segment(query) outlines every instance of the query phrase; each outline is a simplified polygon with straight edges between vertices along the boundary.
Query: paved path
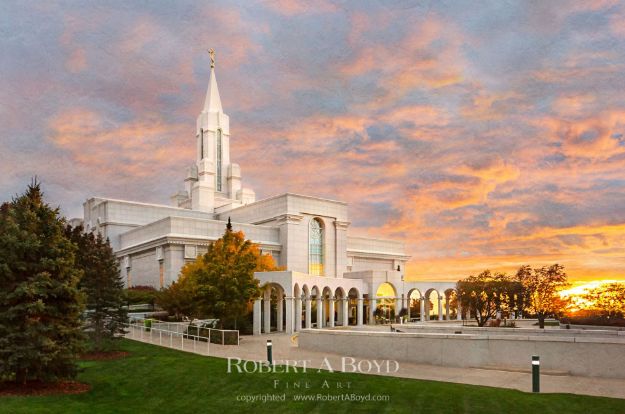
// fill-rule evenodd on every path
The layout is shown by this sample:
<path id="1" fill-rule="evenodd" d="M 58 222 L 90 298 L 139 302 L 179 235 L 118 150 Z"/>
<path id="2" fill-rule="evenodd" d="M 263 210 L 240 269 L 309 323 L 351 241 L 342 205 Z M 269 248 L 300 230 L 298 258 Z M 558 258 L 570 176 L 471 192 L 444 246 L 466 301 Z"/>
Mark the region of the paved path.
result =
<path id="1" fill-rule="evenodd" d="M 239 346 L 226 346 L 194 341 L 178 336 L 155 332 L 143 332 L 139 330 L 128 333 L 127 338 L 169 347 L 199 354 L 222 358 L 235 357 L 245 360 L 266 360 L 266 341 L 271 338 L 273 345 L 273 360 L 306 360 L 311 362 L 307 366 L 314 368 L 321 367 L 326 357 L 333 368 L 340 367 L 343 355 L 302 350 L 298 348 L 296 338 L 286 334 L 275 334 L 255 336 L 243 336 Z M 399 371 L 390 375 L 398 377 L 458 383 L 515 389 L 527 392 L 531 392 L 531 376 L 529 372 L 522 372 L 488 369 L 447 367 L 400 362 Z M 543 375 L 541 377 L 541 391 L 551 393 L 568 393 L 601 396 L 625 399 L 625 379 L 615 379 L 584 377 L 565 375 Z"/>

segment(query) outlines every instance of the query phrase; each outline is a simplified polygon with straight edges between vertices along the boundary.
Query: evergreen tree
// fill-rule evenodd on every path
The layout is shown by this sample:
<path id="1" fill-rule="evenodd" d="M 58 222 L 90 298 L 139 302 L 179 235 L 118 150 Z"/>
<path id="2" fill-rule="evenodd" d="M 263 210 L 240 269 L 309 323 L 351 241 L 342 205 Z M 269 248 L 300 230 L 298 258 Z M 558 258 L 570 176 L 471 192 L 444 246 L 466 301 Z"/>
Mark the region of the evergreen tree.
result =
<path id="1" fill-rule="evenodd" d="M 83 308 L 83 299 L 77 287 L 82 273 L 74 267 L 76 246 L 64 236 L 64 220 L 60 217 L 58 208 L 54 209 L 45 203 L 39 184 L 34 180 L 24 195 L 15 198 L 9 203 L 4 203 L 0 209 L 0 379 L 11 380 L 24 383 L 28 380 L 42 380 L 47 381 L 74 377 L 77 372 L 76 360 L 78 353 L 82 351 L 83 337 L 81 326 L 81 315 Z"/>
<path id="2" fill-rule="evenodd" d="M 73 227 L 66 226 L 66 236 L 78 246 L 76 266 L 84 272 L 79 287 L 86 297 L 86 328 L 92 340 L 94 350 L 102 351 L 120 334 L 125 333 L 123 324 L 127 322 L 127 312 L 124 306 L 123 282 L 120 273 L 119 266 L 108 239 L 104 240 L 100 234 L 85 233 L 82 226 Z"/>

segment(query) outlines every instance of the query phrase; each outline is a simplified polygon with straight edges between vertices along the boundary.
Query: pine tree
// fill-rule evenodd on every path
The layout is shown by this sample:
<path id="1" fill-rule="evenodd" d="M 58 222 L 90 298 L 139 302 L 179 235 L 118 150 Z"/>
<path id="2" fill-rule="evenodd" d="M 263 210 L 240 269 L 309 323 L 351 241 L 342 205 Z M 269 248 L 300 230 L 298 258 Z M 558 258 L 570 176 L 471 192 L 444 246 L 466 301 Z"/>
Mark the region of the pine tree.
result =
<path id="1" fill-rule="evenodd" d="M 124 307 L 123 284 L 118 263 L 108 240 L 104 240 L 100 234 L 85 233 L 82 226 L 73 227 L 66 226 L 66 236 L 78 246 L 76 266 L 83 271 L 83 276 L 79 285 L 80 290 L 85 294 L 87 311 L 86 316 L 86 328 L 92 340 L 94 351 L 101 351 L 108 347 L 119 334 L 125 333 L 124 325 L 127 321 L 127 312 Z"/>
<path id="2" fill-rule="evenodd" d="M 77 287 L 82 273 L 74 266 L 76 246 L 64 236 L 64 220 L 60 217 L 58 208 L 54 209 L 45 203 L 39 184 L 34 180 L 25 193 L 0 207 L 0 379 L 11 380 L 24 383 L 28 380 L 41 380 L 48 381 L 74 377 L 77 372 L 76 356 L 82 351 L 83 337 L 81 326 L 81 315 L 83 308 L 83 299 Z"/>

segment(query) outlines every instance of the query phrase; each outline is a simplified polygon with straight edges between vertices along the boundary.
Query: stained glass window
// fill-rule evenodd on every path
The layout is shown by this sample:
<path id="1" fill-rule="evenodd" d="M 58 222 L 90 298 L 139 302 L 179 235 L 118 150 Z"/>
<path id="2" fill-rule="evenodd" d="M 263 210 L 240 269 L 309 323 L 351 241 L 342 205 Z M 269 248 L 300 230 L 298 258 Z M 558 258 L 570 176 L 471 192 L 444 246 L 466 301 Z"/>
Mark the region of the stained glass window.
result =
<path id="1" fill-rule="evenodd" d="M 320 220 L 316 218 L 310 221 L 309 232 L 309 274 L 314 275 L 324 275 L 324 256 L 323 252 L 324 248 L 324 230 Z"/>

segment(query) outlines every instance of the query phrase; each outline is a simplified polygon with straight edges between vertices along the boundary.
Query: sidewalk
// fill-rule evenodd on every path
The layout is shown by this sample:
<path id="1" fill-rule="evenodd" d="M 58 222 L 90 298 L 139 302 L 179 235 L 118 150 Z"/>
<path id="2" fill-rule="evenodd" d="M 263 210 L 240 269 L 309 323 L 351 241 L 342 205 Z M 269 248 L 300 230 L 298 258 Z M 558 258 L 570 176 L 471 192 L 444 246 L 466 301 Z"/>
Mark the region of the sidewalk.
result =
<path id="1" fill-rule="evenodd" d="M 325 357 L 334 368 L 340 367 L 342 355 L 301 350 L 297 346 L 297 339 L 288 334 L 276 334 L 253 336 L 242 336 L 239 346 L 227 346 L 199 342 L 174 336 L 171 340 L 173 348 L 199 354 L 222 358 L 235 357 L 245 360 L 266 360 L 266 341 L 271 338 L 273 345 L 273 360 L 310 360 L 308 366 L 314 369 L 321 367 Z M 516 389 L 525 392 L 531 392 L 531 373 L 527 372 L 506 371 L 491 369 L 445 367 L 440 366 L 412 364 L 399 361 L 399 371 L 392 374 L 383 374 L 397 377 Z M 625 399 L 625 379 L 617 379 L 582 377 L 566 375 L 550 375 L 542 374 L 541 379 L 541 392 L 552 393 L 567 393 L 608 397 Z M 129 333 L 126 338 L 168 347 L 170 347 L 170 336 L 146 333 L 142 336 Z"/>

